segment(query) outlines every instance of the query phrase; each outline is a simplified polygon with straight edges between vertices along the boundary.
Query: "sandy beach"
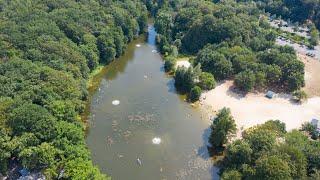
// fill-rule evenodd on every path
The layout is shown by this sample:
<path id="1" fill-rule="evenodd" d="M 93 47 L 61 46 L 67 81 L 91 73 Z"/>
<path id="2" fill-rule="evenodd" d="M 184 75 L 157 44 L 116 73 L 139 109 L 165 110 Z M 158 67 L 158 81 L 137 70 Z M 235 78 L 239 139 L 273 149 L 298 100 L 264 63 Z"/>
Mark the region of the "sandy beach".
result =
<path id="1" fill-rule="evenodd" d="M 309 97 L 313 97 L 317 96 L 320 97 L 320 74 L 319 76 L 320 70 L 320 61 L 316 59 L 312 58 L 302 54 L 298 54 L 298 58 L 305 64 L 305 81 L 306 83 L 304 88 L 303 89 L 308 95 Z"/>
<path id="2" fill-rule="evenodd" d="M 182 67 L 189 68 L 191 65 L 190 61 L 189 63 L 189 58 L 181 58 L 177 59 L 176 63 L 175 68 Z"/>
<path id="3" fill-rule="evenodd" d="M 238 131 L 238 137 L 241 133 L 241 129 L 245 129 L 265 122 L 269 120 L 279 120 L 285 123 L 287 130 L 298 129 L 305 122 L 309 122 L 313 119 L 320 119 L 320 77 L 318 73 L 320 72 L 320 62 L 314 59 L 312 59 L 303 55 L 299 55 L 299 58 L 306 64 L 306 86 L 304 89 L 307 93 L 309 97 L 304 103 L 300 104 L 291 101 L 291 96 L 287 94 L 279 94 L 276 98 L 270 99 L 266 98 L 264 93 L 250 93 L 245 96 L 239 95 L 233 91 L 233 81 L 226 81 L 220 84 L 213 90 L 203 93 L 200 99 L 200 103 L 203 111 L 207 114 L 207 117 L 214 116 L 218 111 L 224 107 L 230 108 L 237 125 Z M 211 118 L 207 118 L 209 122 Z"/>

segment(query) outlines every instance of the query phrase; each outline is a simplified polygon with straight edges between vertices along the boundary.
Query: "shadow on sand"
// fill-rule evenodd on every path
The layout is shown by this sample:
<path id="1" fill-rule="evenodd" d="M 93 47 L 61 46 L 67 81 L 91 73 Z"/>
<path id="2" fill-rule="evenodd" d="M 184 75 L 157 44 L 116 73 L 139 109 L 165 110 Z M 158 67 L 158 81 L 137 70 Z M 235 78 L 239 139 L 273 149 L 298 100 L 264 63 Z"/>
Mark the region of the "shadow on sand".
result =
<path id="1" fill-rule="evenodd" d="M 241 91 L 234 86 L 236 85 L 231 85 L 227 91 L 227 95 L 234 98 L 238 100 L 245 98 L 248 93 Z M 280 92 L 276 93 L 276 97 L 274 98 L 283 99 L 289 102 L 293 105 L 297 105 L 297 106 L 302 104 L 302 103 L 295 100 L 293 98 L 291 94 L 283 93 L 284 92 Z M 262 91 L 251 92 L 254 94 L 259 94 L 264 93 L 266 94 L 267 92 L 267 90 L 260 90 Z M 220 82 L 218 86 L 224 83 L 226 82 Z M 276 92 L 277 92 L 278 91 L 273 91 Z M 267 98 L 266 96 L 264 97 Z M 271 98 L 270 100 L 272 100 Z"/>

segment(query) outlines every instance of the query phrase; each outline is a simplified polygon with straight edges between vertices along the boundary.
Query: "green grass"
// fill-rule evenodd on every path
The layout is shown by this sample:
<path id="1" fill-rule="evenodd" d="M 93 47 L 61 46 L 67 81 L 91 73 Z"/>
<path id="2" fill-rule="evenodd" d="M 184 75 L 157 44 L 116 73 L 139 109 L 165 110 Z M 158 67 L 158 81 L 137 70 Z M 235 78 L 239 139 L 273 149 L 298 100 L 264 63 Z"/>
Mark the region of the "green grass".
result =
<path id="1" fill-rule="evenodd" d="M 92 82 L 95 76 L 99 74 L 105 66 L 106 65 L 100 64 L 91 72 L 90 71 L 89 77 L 87 81 L 87 87 L 90 87 L 92 84 Z"/>

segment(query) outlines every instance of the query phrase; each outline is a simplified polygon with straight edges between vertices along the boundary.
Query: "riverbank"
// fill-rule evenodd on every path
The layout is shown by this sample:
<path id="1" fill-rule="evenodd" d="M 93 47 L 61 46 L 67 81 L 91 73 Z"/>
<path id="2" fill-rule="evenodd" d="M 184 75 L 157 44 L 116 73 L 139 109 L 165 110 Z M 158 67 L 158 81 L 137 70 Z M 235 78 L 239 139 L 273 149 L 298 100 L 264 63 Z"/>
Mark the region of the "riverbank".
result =
<path id="1" fill-rule="evenodd" d="M 98 80 L 99 75 L 101 75 L 103 71 L 103 69 L 107 67 L 107 65 L 99 65 L 98 67 L 89 74 L 89 77 L 86 84 L 87 86 L 88 94 L 88 98 L 86 102 L 84 104 L 85 107 L 83 113 L 81 113 L 78 117 L 78 118 L 82 123 L 83 121 L 83 127 L 85 131 L 87 131 L 89 127 L 88 121 L 88 117 L 90 114 L 90 106 L 92 98 L 93 93 L 96 91 L 101 81 L 102 80 Z"/>
<path id="2" fill-rule="evenodd" d="M 106 65 L 98 65 L 98 67 L 89 74 L 89 77 L 87 81 L 87 89 L 88 89 L 93 86 L 94 86 L 94 80 L 97 75 L 101 74 L 102 71 L 105 66 L 108 66 Z"/>
<path id="3" fill-rule="evenodd" d="M 90 107 L 91 109 L 92 98 L 95 92 L 99 91 L 99 86 L 101 85 L 101 81 L 105 78 L 106 74 L 109 75 L 107 80 L 111 80 L 115 78 L 119 72 L 122 72 L 125 68 L 128 62 L 127 59 L 133 55 L 136 44 L 139 44 L 145 41 L 146 35 L 147 34 L 143 34 L 128 44 L 126 49 L 126 53 L 124 54 L 120 57 L 115 59 L 111 62 L 108 64 L 101 64 L 93 71 L 90 74 L 86 84 L 87 86 L 88 94 L 86 103 L 84 104 L 85 106 L 83 113 L 80 114 L 80 118 L 83 123 L 84 121 L 84 129 L 87 131 L 90 125 L 89 123 Z"/>

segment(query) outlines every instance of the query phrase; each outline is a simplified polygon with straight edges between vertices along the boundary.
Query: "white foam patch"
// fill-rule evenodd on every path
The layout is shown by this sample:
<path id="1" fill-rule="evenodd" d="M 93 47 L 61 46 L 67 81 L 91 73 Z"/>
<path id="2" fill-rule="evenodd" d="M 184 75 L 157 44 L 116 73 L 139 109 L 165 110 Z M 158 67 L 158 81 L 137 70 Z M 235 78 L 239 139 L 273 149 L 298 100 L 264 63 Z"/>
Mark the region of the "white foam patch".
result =
<path id="1" fill-rule="evenodd" d="M 114 104 L 115 106 L 120 104 L 120 101 L 118 100 L 113 100 L 112 102 L 113 106 Z"/>
<path id="2" fill-rule="evenodd" d="M 152 143 L 157 145 L 161 143 L 161 139 L 158 137 L 156 137 L 152 139 Z"/>
<path id="3" fill-rule="evenodd" d="M 136 44 L 136 47 L 141 47 L 141 45 L 140 44 Z"/>

